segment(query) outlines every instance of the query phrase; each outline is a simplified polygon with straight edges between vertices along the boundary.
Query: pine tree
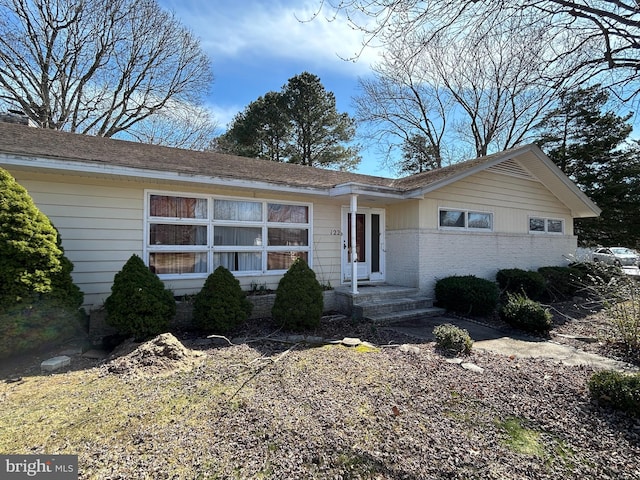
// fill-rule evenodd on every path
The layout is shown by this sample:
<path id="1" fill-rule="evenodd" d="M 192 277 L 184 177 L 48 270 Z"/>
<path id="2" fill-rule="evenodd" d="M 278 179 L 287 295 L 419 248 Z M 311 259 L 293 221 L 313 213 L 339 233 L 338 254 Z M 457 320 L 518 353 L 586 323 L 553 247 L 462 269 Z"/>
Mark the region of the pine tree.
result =
<path id="1" fill-rule="evenodd" d="M 61 259 L 62 253 L 58 246 L 57 232 L 47 217 L 39 210 L 26 190 L 5 170 L 0 168 L 0 308 L 10 306 L 36 294 L 49 294 L 52 290 L 52 279 L 62 271 Z"/>
<path id="2" fill-rule="evenodd" d="M 637 215 L 637 206 L 640 199 L 640 146 L 628 140 L 633 128 L 628 122 L 632 114 L 621 116 L 611 110 L 603 111 L 607 107 L 608 95 L 606 91 L 597 86 L 565 92 L 561 97 L 559 106 L 547 115 L 538 126 L 544 133 L 538 142 L 548 156 L 603 210 L 600 218 L 575 219 L 575 230 L 581 245 L 622 245 L 636 248 L 640 247 L 640 225 Z"/>
<path id="3" fill-rule="evenodd" d="M 344 170 L 350 170 L 356 167 L 360 160 L 356 146 L 347 146 L 355 137 L 355 121 L 346 113 L 339 113 L 336 108 L 336 101 L 333 93 L 326 91 L 318 77 L 309 73 L 305 72 L 288 80 L 279 92 L 269 92 L 247 106 L 244 111 L 235 117 L 227 132 L 216 139 L 214 149 L 221 152 L 276 161 L 319 167 L 338 168 Z"/>

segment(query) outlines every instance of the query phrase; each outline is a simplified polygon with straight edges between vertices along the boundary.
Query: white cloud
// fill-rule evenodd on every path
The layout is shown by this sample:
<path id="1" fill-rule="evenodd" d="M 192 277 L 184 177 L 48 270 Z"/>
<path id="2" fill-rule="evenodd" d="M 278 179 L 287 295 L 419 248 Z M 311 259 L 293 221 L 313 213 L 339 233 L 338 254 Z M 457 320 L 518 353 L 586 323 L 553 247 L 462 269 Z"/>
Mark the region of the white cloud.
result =
<path id="1" fill-rule="evenodd" d="M 345 61 L 340 58 L 351 58 L 361 52 L 362 34 L 350 27 L 342 16 L 329 22 L 323 14 L 313 19 L 314 11 L 319 5 L 319 0 L 310 0 L 304 4 L 300 2 L 265 2 L 257 0 L 246 0 L 239 2 L 195 0 L 172 1 L 164 0 L 163 4 L 174 11 L 194 32 L 201 39 L 203 48 L 211 54 L 215 64 L 216 59 L 246 57 L 301 60 L 355 76 L 367 73 L 377 54 L 375 50 L 367 49 L 362 52 L 356 62 Z"/>

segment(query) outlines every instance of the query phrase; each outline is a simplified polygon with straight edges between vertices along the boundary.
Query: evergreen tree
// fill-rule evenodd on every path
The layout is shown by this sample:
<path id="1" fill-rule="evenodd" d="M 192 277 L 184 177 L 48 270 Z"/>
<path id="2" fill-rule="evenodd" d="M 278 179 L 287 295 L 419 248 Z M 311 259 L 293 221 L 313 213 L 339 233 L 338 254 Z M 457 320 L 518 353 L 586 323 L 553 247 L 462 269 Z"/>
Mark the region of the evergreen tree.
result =
<path id="1" fill-rule="evenodd" d="M 336 109 L 336 102 L 334 94 L 325 90 L 317 76 L 305 72 L 290 79 L 284 89 L 284 94 L 293 130 L 293 141 L 291 145 L 289 162 L 304 165 L 326 167 L 338 167 L 344 170 L 350 170 L 356 167 L 359 161 L 356 150 L 343 145 L 355 136 L 355 121 L 346 113 L 338 113 Z"/>
<path id="2" fill-rule="evenodd" d="M 213 147 L 220 152 L 304 165 L 350 170 L 356 167 L 360 160 L 356 147 L 345 146 L 355 137 L 355 122 L 347 113 L 337 113 L 335 95 L 325 90 L 317 76 L 305 72 L 290 79 L 280 92 L 269 92 L 247 106 L 244 111 L 235 117 L 227 132 L 216 139 Z"/>
<path id="3" fill-rule="evenodd" d="M 608 93 L 597 85 L 589 88 L 565 92 L 561 95 L 558 107 L 549 113 L 538 126 L 544 132 L 538 143 L 548 155 L 602 210 L 600 218 L 575 219 L 575 230 L 581 245 L 621 245 L 640 248 L 640 224 L 637 217 L 637 206 L 640 199 L 640 147 L 628 140 L 633 127 L 628 122 L 632 114 L 621 116 L 611 110 L 603 111 L 607 107 Z"/>
<path id="4" fill-rule="evenodd" d="M 252 158 L 261 158 L 276 161 L 283 161 L 286 157 L 286 149 L 291 137 L 291 128 L 284 97 L 278 92 L 269 92 L 247 106 L 244 111 L 236 115 L 227 133 L 217 138 L 216 150 L 225 153 L 229 153 Z"/>
<path id="5" fill-rule="evenodd" d="M 409 175 L 434 170 L 440 168 L 440 160 L 436 151 L 424 135 L 416 134 L 405 140 L 402 147 L 402 159 L 398 164 L 400 175 Z"/>
<path id="6" fill-rule="evenodd" d="M 13 305 L 36 294 L 49 294 L 52 290 L 52 279 L 62 271 L 61 259 L 62 253 L 57 244 L 57 232 L 47 217 L 39 210 L 26 190 L 5 170 L 0 168 L 0 309 Z"/>

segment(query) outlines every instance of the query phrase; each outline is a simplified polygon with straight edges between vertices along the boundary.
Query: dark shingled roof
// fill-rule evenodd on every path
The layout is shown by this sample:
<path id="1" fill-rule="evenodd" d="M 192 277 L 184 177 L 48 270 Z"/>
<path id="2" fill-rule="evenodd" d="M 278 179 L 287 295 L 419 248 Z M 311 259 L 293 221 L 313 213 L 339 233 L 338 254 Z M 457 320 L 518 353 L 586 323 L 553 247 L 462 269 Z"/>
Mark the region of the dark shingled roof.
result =
<path id="1" fill-rule="evenodd" d="M 330 188 L 340 184 L 355 183 L 365 186 L 393 188 L 399 192 L 411 191 L 462 173 L 491 160 L 494 156 L 483 157 L 459 163 L 440 169 L 396 179 L 275 162 L 210 152 L 194 151 L 58 131 L 0 122 L 0 151 L 7 153 L 82 162 L 99 165 L 116 166 L 181 174 L 254 181 L 308 188 Z"/>

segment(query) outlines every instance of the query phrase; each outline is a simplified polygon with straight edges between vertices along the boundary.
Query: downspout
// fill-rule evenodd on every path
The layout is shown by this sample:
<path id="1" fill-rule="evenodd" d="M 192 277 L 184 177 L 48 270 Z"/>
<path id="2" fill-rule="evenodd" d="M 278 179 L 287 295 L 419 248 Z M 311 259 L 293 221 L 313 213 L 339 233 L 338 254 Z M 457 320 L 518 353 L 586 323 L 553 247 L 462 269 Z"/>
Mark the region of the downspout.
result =
<path id="1" fill-rule="evenodd" d="M 357 251 L 356 228 L 357 200 L 357 195 L 352 193 L 351 198 L 350 206 L 351 212 L 351 223 L 350 227 L 351 231 L 351 243 L 349 246 L 351 254 L 352 270 L 351 276 L 352 290 L 353 295 L 358 295 L 357 264 Z"/>

